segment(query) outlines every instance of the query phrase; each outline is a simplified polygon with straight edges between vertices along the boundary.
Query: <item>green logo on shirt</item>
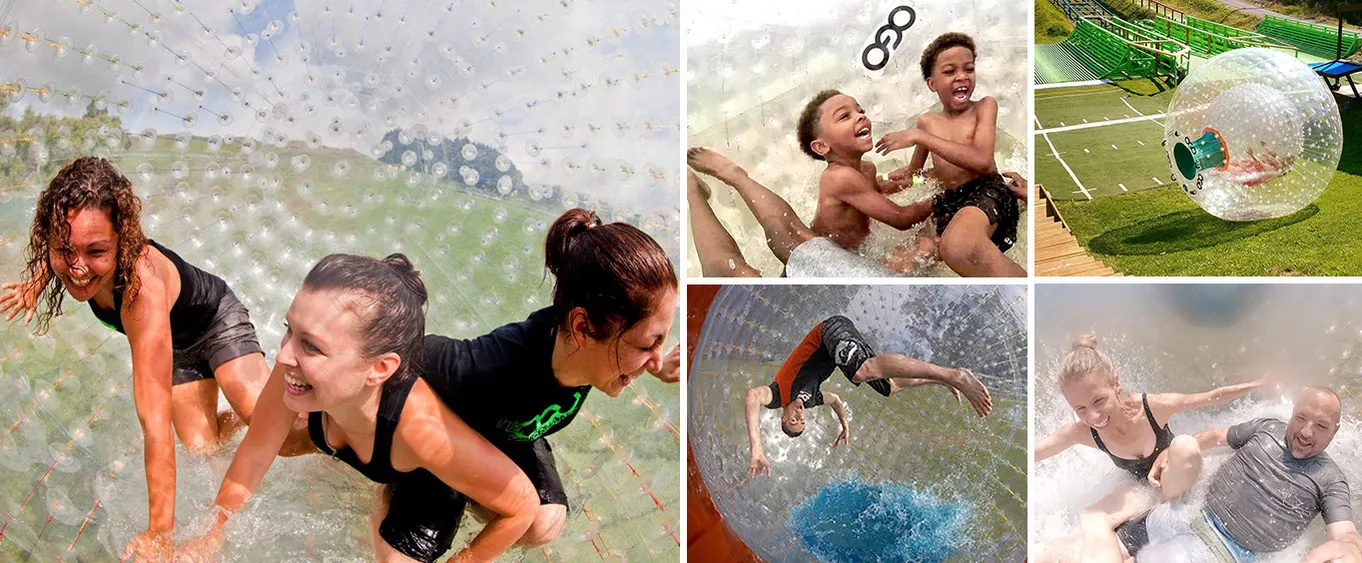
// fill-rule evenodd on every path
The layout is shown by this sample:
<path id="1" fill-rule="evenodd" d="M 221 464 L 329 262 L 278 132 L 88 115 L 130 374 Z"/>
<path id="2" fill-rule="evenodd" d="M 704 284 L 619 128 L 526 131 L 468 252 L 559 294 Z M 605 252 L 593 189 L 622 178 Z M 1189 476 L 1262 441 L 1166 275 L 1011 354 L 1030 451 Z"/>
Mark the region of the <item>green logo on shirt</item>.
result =
<path id="1" fill-rule="evenodd" d="M 498 428 L 506 431 L 512 440 L 528 442 L 537 440 L 559 423 L 571 416 L 576 412 L 581 403 L 582 392 L 575 392 L 573 404 L 565 410 L 559 405 L 551 405 L 538 415 L 530 420 L 519 423 L 504 419 L 497 424 Z"/>

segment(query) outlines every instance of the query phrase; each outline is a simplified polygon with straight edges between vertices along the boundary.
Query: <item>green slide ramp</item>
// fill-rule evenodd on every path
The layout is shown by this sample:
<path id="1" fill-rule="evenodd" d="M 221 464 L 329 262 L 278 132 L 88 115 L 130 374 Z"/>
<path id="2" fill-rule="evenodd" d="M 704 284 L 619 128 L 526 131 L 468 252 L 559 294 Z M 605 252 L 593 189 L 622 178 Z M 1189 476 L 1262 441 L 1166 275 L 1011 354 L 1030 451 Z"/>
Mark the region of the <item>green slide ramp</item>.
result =
<path id="1" fill-rule="evenodd" d="M 1339 44 L 1339 36 L 1337 27 L 1299 21 L 1267 14 L 1257 28 L 1257 32 L 1299 47 L 1301 51 L 1330 60 L 1334 59 L 1337 53 Z M 1344 30 L 1342 36 L 1342 56 L 1346 58 L 1358 52 L 1359 46 L 1359 36 L 1356 31 Z"/>

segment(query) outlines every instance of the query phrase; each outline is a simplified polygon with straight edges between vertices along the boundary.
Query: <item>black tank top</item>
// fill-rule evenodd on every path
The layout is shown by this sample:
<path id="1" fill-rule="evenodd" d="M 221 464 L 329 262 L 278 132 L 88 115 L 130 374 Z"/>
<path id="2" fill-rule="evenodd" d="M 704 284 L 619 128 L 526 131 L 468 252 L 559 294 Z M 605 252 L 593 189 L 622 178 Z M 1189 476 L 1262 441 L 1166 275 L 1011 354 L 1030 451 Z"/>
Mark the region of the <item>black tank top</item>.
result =
<path id="1" fill-rule="evenodd" d="M 427 470 L 419 469 L 406 473 L 395 470 L 391 464 L 391 453 L 392 439 L 410 390 L 418 378 L 413 374 L 409 374 L 404 381 L 385 384 L 382 391 L 376 423 L 372 455 L 369 464 L 362 463 L 353 450 L 347 446 L 338 451 L 333 449 L 326 441 L 322 412 L 313 412 L 309 414 L 308 427 L 311 440 L 320 451 L 334 457 L 356 469 L 368 479 L 377 483 L 388 484 L 411 477 L 415 477 Z"/>
<path id="2" fill-rule="evenodd" d="M 1159 455 L 1170 446 L 1171 442 L 1175 435 L 1167 424 L 1160 429 L 1148 404 L 1147 393 L 1142 395 L 1143 410 L 1156 438 L 1156 444 L 1152 453 L 1145 457 L 1137 459 L 1126 459 L 1112 454 L 1105 446 L 1096 429 L 1090 428 L 1091 433 L 1098 448 L 1109 456 L 1116 466 L 1131 473 L 1139 479 L 1146 479 L 1154 463 Z"/>
<path id="3" fill-rule="evenodd" d="M 177 254 L 154 241 L 148 240 L 149 244 L 158 250 L 174 264 L 180 279 L 180 292 L 169 314 L 174 349 L 183 350 L 197 342 L 206 333 L 218 311 L 219 302 L 229 290 L 225 281 L 186 262 Z M 89 303 L 95 316 L 102 322 L 120 333 L 126 334 L 121 318 L 124 285 L 120 283 L 114 289 L 114 309 L 102 309 L 92 299 Z"/>

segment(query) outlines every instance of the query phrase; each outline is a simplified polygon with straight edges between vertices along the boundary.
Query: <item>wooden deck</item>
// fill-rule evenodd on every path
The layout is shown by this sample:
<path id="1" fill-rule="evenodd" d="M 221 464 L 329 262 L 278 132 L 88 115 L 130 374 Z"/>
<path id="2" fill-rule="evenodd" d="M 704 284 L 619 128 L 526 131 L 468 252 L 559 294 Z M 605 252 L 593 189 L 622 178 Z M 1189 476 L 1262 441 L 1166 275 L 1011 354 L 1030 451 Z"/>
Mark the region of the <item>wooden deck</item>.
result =
<path id="1" fill-rule="evenodd" d="M 1034 271 L 1036 276 L 1121 276 L 1104 263 L 1092 257 L 1081 247 L 1065 225 L 1057 209 L 1050 201 L 1043 187 L 1037 186 L 1037 196 L 1033 200 L 1033 211 L 1035 219 L 1035 230 L 1032 240 L 1035 250 L 1035 262 Z"/>

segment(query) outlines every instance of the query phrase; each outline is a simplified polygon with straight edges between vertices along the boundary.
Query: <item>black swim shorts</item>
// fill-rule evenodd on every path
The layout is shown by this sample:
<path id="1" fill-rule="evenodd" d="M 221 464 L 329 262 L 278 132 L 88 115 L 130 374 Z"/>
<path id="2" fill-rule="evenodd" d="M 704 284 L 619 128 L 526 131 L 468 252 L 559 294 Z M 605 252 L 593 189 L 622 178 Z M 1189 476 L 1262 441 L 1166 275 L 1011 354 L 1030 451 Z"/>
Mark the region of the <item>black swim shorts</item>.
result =
<path id="1" fill-rule="evenodd" d="M 986 214 L 991 224 L 997 226 L 990 240 L 1004 253 L 1016 243 L 1017 232 L 1021 210 L 1017 199 L 1008 187 L 1004 178 L 996 173 L 974 179 L 935 197 L 933 201 L 933 216 L 936 223 L 937 235 L 941 236 L 951 221 L 959 211 L 967 207 L 976 207 Z"/>
<path id="2" fill-rule="evenodd" d="M 854 385 L 861 385 L 853 378 L 863 363 L 876 355 L 875 351 L 865 340 L 850 320 L 843 316 L 838 315 L 827 318 L 822 324 L 823 349 L 831 355 L 834 363 Z M 885 397 L 890 395 L 890 382 L 886 379 L 878 379 L 867 382 L 870 387 Z"/>

